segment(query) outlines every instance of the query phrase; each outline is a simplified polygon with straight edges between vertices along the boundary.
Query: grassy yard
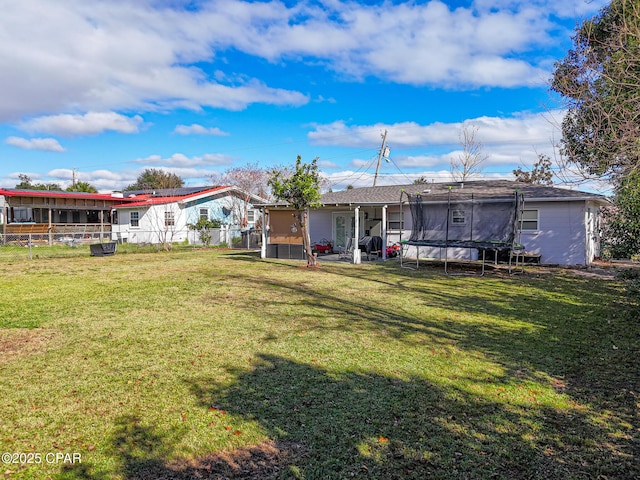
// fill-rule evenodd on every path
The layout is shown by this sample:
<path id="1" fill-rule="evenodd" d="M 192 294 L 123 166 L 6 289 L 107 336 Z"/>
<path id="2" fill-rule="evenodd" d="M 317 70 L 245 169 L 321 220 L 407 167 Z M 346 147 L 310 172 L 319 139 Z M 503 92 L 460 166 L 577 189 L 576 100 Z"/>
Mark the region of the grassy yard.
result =
<path id="1" fill-rule="evenodd" d="M 360 265 L 326 263 L 311 272 L 295 262 L 260 260 L 254 253 L 202 250 L 92 257 L 5 261 L 0 264 L 0 452 L 26 454 L 3 457 L 0 478 L 29 479 L 297 478 L 302 479 L 623 479 L 640 477 L 639 395 L 640 391 L 640 321 L 629 313 L 623 281 L 581 277 L 567 271 L 528 270 L 526 274 L 512 277 L 491 273 L 482 278 L 445 276 L 440 269 L 403 270 L 394 262 Z"/>

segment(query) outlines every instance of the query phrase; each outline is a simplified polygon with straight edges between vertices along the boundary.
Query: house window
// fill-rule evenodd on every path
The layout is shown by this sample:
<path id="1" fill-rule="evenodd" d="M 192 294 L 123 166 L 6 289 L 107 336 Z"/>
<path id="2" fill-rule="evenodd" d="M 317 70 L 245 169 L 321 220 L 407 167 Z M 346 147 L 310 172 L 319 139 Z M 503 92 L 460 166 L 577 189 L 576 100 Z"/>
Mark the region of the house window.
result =
<path id="1" fill-rule="evenodd" d="M 254 223 L 255 221 L 255 210 L 249 209 L 247 212 L 247 219 L 248 223 Z"/>
<path id="2" fill-rule="evenodd" d="M 199 211 L 199 219 L 205 221 L 209 219 L 209 209 L 207 208 L 200 208 Z"/>
<path id="3" fill-rule="evenodd" d="M 523 231 L 527 230 L 531 231 L 532 230 L 539 230 L 539 211 L 536 209 L 532 209 L 530 210 L 523 210 L 521 214 L 521 228 Z"/>
<path id="4" fill-rule="evenodd" d="M 461 209 L 453 209 L 451 213 L 451 223 L 454 225 L 462 225 L 466 224 L 466 220 L 465 211 Z"/>
<path id="5" fill-rule="evenodd" d="M 131 212 L 130 213 L 130 223 L 131 227 L 139 227 L 139 212 L 137 211 L 133 211 Z"/>
<path id="6" fill-rule="evenodd" d="M 175 224 L 174 212 L 170 211 L 165 211 L 164 214 L 165 222 L 164 222 L 166 227 L 172 226 L 176 225 Z"/>
<path id="7" fill-rule="evenodd" d="M 400 212 L 389 212 L 388 217 L 387 226 L 388 224 L 388 230 L 399 230 L 403 228 L 403 223 L 402 218 Z"/>

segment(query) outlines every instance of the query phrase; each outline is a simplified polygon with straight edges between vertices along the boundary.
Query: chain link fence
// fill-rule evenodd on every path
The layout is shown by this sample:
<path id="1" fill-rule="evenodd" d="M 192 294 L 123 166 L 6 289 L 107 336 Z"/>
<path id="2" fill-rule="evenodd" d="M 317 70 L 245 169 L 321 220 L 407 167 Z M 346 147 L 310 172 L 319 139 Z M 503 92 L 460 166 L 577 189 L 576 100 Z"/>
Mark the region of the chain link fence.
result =
<path id="1" fill-rule="evenodd" d="M 261 247 L 261 230 L 247 230 L 231 227 L 220 229 L 212 229 L 205 232 L 190 230 L 181 242 L 172 242 L 170 236 L 165 236 L 166 240 L 162 241 L 163 236 L 153 232 L 138 232 L 141 237 L 150 241 L 132 242 L 127 238 L 112 238 L 111 232 L 99 232 L 83 231 L 59 233 L 0 234 L 0 262 L 7 262 L 25 259 L 84 256 L 95 254 L 95 247 L 92 251 L 91 245 L 115 243 L 114 251 L 135 252 L 155 252 L 172 250 L 175 246 L 186 247 L 211 247 L 256 250 Z"/>

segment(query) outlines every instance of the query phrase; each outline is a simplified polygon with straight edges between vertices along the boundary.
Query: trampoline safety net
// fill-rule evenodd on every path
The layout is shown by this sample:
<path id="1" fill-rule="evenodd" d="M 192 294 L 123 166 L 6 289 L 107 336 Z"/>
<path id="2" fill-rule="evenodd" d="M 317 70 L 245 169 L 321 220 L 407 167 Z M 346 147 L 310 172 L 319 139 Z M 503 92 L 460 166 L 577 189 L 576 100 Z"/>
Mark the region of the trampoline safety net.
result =
<path id="1" fill-rule="evenodd" d="M 510 197 L 494 198 L 475 198 L 471 195 L 465 195 L 451 192 L 444 198 L 439 200 L 428 195 L 413 195 L 406 193 L 412 217 L 413 225 L 410 238 L 405 243 L 409 245 L 444 247 L 464 247 L 497 250 L 508 250 L 514 248 L 518 231 L 518 212 L 521 207 L 522 196 L 517 193 Z"/>

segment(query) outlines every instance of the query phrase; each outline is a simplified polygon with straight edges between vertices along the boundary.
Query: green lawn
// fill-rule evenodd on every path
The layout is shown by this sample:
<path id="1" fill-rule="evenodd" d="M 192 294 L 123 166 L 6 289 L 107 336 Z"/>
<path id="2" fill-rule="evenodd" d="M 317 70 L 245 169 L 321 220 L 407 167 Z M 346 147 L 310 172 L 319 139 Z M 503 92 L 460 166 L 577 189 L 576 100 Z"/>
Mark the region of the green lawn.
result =
<path id="1" fill-rule="evenodd" d="M 525 275 L 511 276 L 489 272 L 485 277 L 445 276 L 440 269 L 405 270 L 393 262 L 359 265 L 323 263 L 319 270 L 302 269 L 302 263 L 261 260 L 254 253 L 217 251 L 212 249 L 93 257 L 23 259 L 0 262 L 0 452 L 25 452 L 23 458 L 3 456 L 0 478 L 121 479 L 203 478 L 398 479 L 619 479 L 639 477 L 640 321 L 629 313 L 623 281 L 580 277 L 569 271 L 528 269 Z"/>

